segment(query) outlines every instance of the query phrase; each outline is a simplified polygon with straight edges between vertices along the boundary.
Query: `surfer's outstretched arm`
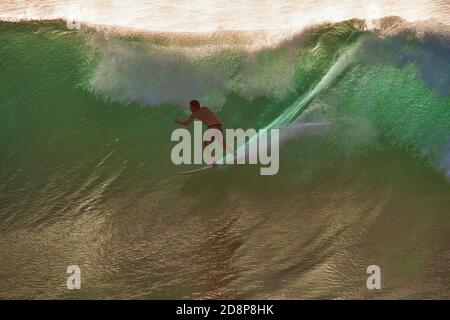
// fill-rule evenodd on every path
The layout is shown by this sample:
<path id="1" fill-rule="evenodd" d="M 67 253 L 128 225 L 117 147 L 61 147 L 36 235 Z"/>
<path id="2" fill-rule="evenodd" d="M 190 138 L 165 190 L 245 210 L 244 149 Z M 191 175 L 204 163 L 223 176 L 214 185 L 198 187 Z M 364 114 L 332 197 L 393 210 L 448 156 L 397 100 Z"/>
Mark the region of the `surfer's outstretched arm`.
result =
<path id="1" fill-rule="evenodd" d="M 175 119 L 175 123 L 182 125 L 188 125 L 192 123 L 194 119 L 195 118 L 191 115 L 188 119 L 184 120 Z"/>

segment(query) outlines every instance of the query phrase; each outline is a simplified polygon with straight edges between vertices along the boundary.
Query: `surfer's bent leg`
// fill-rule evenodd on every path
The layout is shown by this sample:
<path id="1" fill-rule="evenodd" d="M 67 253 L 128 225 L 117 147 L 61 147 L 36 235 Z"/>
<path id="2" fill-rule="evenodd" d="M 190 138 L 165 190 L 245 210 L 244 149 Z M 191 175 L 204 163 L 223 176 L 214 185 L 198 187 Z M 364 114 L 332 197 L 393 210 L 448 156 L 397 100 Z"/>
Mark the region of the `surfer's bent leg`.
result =
<path id="1" fill-rule="evenodd" d="M 218 124 L 214 124 L 216 125 L 211 125 L 207 127 L 207 130 L 211 129 L 215 129 L 220 131 L 224 149 L 225 149 L 225 142 L 222 125 Z M 204 142 L 204 147 L 205 147 L 215 141 L 215 137 L 213 136 L 209 138 L 211 139 Z"/>
<path id="2" fill-rule="evenodd" d="M 215 129 L 220 131 L 221 132 L 221 136 L 220 139 L 222 140 L 222 144 L 224 153 L 225 155 L 227 151 L 226 146 L 224 135 L 223 128 L 221 124 L 215 124 L 207 127 L 207 129 Z M 209 138 L 211 139 L 210 140 L 204 141 L 204 148 L 215 141 L 215 137 L 213 136 Z M 217 166 L 216 162 L 211 165 L 216 166 Z"/>

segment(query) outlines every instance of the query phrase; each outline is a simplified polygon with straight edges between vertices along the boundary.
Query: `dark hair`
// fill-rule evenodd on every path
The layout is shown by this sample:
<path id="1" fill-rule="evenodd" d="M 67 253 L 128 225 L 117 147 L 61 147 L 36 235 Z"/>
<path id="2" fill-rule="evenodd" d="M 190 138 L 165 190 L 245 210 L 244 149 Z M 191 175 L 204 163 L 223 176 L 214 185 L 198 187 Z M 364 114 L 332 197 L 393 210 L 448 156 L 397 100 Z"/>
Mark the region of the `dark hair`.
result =
<path id="1" fill-rule="evenodd" d="M 191 100 L 190 102 L 190 106 L 197 108 L 200 108 L 200 104 L 198 100 Z"/>

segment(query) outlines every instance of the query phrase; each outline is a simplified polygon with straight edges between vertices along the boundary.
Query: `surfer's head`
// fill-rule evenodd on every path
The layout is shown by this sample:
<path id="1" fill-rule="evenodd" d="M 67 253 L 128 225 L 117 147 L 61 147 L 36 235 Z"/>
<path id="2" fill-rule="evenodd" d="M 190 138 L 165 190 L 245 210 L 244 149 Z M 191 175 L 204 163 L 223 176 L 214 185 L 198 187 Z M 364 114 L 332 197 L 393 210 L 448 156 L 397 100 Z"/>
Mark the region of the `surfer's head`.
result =
<path id="1" fill-rule="evenodd" d="M 189 104 L 190 106 L 190 110 L 193 112 L 198 111 L 196 110 L 200 109 L 200 104 L 198 100 L 192 100 L 192 102 L 191 100 Z"/>

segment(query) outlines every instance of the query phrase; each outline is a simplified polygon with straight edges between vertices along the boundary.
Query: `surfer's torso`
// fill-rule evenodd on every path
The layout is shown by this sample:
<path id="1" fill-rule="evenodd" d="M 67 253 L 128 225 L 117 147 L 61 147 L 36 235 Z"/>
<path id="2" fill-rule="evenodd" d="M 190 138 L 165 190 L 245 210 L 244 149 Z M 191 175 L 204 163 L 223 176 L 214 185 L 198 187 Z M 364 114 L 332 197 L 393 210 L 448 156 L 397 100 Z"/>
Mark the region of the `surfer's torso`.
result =
<path id="1" fill-rule="evenodd" d="M 201 107 L 192 114 L 194 118 L 200 120 L 208 127 L 222 126 L 220 121 L 217 117 L 209 108 L 205 107 Z"/>

